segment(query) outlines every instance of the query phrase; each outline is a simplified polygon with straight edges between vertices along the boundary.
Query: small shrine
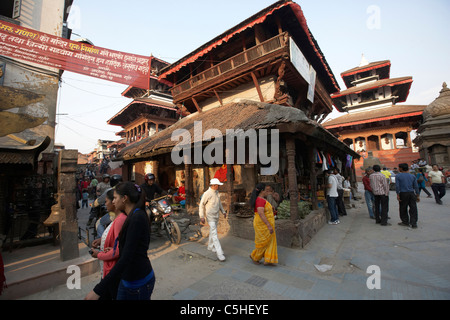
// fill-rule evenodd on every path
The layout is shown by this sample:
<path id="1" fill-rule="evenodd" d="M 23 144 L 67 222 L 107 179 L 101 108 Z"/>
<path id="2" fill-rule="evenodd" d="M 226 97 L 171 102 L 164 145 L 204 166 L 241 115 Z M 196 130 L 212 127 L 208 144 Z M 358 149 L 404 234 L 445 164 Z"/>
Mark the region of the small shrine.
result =
<path id="1" fill-rule="evenodd" d="M 450 90 L 445 82 L 444 82 L 439 95 L 431 104 L 426 107 L 423 113 L 424 121 L 418 129 L 418 136 L 413 142 L 418 145 L 421 158 L 425 159 L 430 164 L 436 164 L 450 170 Z"/>

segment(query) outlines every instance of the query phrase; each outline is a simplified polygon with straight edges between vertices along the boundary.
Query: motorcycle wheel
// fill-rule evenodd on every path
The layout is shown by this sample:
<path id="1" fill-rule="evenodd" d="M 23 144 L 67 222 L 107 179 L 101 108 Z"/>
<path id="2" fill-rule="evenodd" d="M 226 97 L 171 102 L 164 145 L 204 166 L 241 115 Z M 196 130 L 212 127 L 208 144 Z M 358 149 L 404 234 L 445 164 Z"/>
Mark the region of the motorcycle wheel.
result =
<path id="1" fill-rule="evenodd" d="M 165 230 L 170 241 L 175 244 L 179 244 L 181 241 L 181 234 L 180 229 L 178 225 L 175 221 L 171 220 L 168 220 L 164 222 L 166 227 Z"/>

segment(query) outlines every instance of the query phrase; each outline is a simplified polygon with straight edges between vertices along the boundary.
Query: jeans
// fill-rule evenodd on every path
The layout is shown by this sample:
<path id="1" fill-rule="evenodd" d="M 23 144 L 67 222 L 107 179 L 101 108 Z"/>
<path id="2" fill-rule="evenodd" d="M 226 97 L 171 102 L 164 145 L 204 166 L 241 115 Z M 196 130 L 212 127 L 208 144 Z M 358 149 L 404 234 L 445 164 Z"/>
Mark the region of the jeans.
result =
<path id="1" fill-rule="evenodd" d="M 400 218 L 403 224 L 412 224 L 410 225 L 415 226 L 417 225 L 418 215 L 417 205 L 416 200 L 417 198 L 414 192 L 400 192 L 399 195 L 400 199 L 399 208 Z M 409 208 L 409 217 L 408 214 L 408 206 Z"/>
<path id="2" fill-rule="evenodd" d="M 422 190 L 429 196 L 431 196 L 431 193 L 427 190 L 425 186 L 421 186 L 419 183 L 419 196 Z"/>
<path id="3" fill-rule="evenodd" d="M 365 200 L 368 208 L 369 214 L 371 218 L 375 218 L 374 213 L 374 195 L 371 191 L 365 190 Z"/>
<path id="4" fill-rule="evenodd" d="M 374 199 L 375 210 L 374 210 L 376 222 L 381 224 L 382 225 L 386 225 L 387 223 L 388 217 L 389 197 L 385 195 L 374 195 Z"/>
<path id="5" fill-rule="evenodd" d="M 342 189 L 338 189 L 338 197 L 337 202 L 338 214 L 343 216 L 347 214 L 345 206 L 343 199 L 344 190 Z"/>
<path id="6" fill-rule="evenodd" d="M 446 192 L 446 188 L 444 183 L 433 183 L 431 186 L 434 194 L 435 196 L 436 203 L 442 203 L 441 198 L 445 196 Z"/>
<path id="7" fill-rule="evenodd" d="M 338 220 L 339 218 L 337 206 L 337 203 L 338 197 L 333 197 L 327 196 L 328 210 L 329 208 L 331 218 L 331 222 L 334 222 Z"/>
<path id="8" fill-rule="evenodd" d="M 154 288 L 155 282 L 155 276 L 153 276 L 147 283 L 142 286 L 138 288 L 128 288 L 124 286 L 122 280 L 120 283 L 118 289 L 117 296 L 117 300 L 150 300 Z"/>
<path id="9" fill-rule="evenodd" d="M 208 246 L 208 250 L 212 250 L 214 249 L 218 256 L 224 254 L 220 243 L 218 238 L 217 225 L 218 222 L 214 220 L 208 220 L 208 223 L 210 227 L 209 237 Z"/>

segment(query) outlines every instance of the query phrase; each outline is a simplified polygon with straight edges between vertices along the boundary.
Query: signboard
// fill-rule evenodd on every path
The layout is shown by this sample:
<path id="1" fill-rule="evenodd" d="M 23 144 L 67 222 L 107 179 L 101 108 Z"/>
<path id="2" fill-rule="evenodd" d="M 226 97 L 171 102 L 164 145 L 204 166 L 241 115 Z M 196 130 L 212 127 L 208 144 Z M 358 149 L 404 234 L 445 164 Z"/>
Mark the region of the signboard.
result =
<path id="1" fill-rule="evenodd" d="M 77 73 L 144 89 L 149 89 L 150 63 L 150 58 L 144 56 L 131 54 L 107 49 L 69 40 L 23 27 L 8 23 L 4 21 L 0 21 L 0 55 L 6 56 L 59 69 Z"/>
<path id="2" fill-rule="evenodd" d="M 316 73 L 315 69 L 314 69 L 311 64 L 310 69 L 310 79 L 308 88 L 307 99 L 312 102 L 314 102 L 314 96 L 316 80 Z"/>
<path id="3" fill-rule="evenodd" d="M 310 83 L 310 65 L 308 61 L 306 59 L 301 51 L 291 37 L 290 39 L 289 37 L 290 43 L 290 55 L 291 63 L 292 63 L 303 78 L 303 79 L 309 83 Z"/>
<path id="4" fill-rule="evenodd" d="M 305 57 L 291 37 L 290 40 L 290 56 L 291 62 L 303 78 L 309 85 L 308 87 L 307 98 L 309 101 L 314 102 L 314 95 L 316 80 L 316 72 L 315 70 Z"/>

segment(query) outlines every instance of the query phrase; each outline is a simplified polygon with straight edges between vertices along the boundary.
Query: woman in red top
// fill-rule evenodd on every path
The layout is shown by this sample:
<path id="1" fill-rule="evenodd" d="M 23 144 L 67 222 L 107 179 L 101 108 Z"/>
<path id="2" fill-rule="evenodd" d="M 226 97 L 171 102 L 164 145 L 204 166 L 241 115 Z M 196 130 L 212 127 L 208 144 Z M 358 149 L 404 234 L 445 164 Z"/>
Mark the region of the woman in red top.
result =
<path id="1" fill-rule="evenodd" d="M 117 210 L 112 202 L 114 198 L 114 190 L 112 189 L 107 192 L 105 200 L 106 211 L 115 213 L 115 217 L 112 223 L 110 223 L 103 233 L 101 238 L 94 240 L 92 244 L 93 248 L 92 256 L 99 259 L 102 263 L 102 278 L 104 278 L 114 266 L 119 258 L 118 248 L 115 255 L 112 249 L 114 245 L 115 240 L 118 236 L 127 217 L 124 213 L 119 210 Z M 115 286 L 109 289 L 111 296 L 109 297 L 102 297 L 102 299 L 114 299 L 117 295 L 117 287 Z"/>
<path id="2" fill-rule="evenodd" d="M 251 253 L 250 257 L 255 264 L 260 264 L 260 260 L 264 257 L 264 265 L 274 265 L 278 263 L 277 244 L 275 230 L 275 221 L 272 206 L 265 198 L 267 193 L 265 184 L 259 183 L 253 191 L 250 200 L 250 205 L 255 213 L 253 224 L 255 231 L 255 250 Z"/>

